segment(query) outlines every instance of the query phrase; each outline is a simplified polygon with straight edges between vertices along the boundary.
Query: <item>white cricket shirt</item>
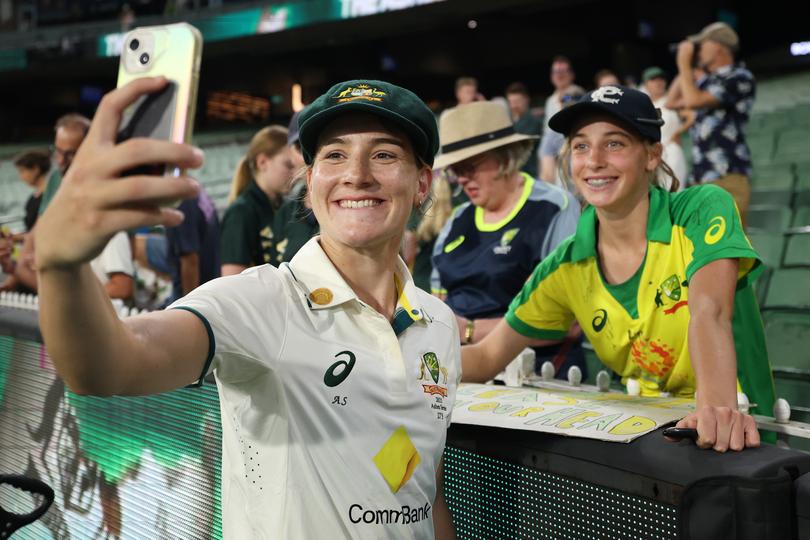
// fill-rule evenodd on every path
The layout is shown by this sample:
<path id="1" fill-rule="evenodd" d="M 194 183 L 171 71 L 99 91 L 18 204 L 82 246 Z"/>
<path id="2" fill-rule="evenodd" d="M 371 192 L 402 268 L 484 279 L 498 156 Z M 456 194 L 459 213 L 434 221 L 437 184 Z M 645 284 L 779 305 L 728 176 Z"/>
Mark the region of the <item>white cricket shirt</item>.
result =
<path id="1" fill-rule="evenodd" d="M 252 268 L 241 274 L 208 282 L 171 306 L 191 310 L 201 317 L 209 330 L 211 352 L 206 372 L 214 371 L 220 397 L 223 435 L 222 488 L 223 535 L 227 539 L 432 538 L 436 469 L 441 458 L 460 373 L 460 349 L 455 316 L 444 303 L 415 287 L 404 262 L 398 260 L 398 288 L 401 292 L 393 323 L 357 298 L 329 260 L 314 237 L 281 269 L 266 265 Z"/>

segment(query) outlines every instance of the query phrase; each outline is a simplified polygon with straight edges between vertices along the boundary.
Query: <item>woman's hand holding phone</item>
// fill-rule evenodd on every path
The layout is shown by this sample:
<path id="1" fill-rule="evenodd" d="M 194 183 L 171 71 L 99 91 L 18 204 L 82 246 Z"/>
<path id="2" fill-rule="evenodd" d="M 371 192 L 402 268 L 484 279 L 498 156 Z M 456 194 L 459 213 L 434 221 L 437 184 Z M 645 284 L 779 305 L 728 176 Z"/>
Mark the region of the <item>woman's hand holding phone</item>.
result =
<path id="1" fill-rule="evenodd" d="M 121 176 L 123 172 L 146 164 L 165 163 L 184 169 L 201 167 L 203 160 L 202 151 L 189 145 L 148 138 L 134 138 L 115 144 L 124 110 L 141 96 L 162 90 L 168 82 L 164 77 L 146 77 L 134 80 L 104 96 L 98 108 L 90 129 L 57 193 L 36 226 L 36 260 L 39 271 L 57 268 L 72 267 L 90 261 L 101 252 L 111 237 L 119 231 L 154 225 L 175 226 L 183 221 L 183 214 L 175 209 L 160 206 L 168 201 L 193 197 L 199 192 L 199 184 L 189 176 L 172 177 L 149 175 Z"/>

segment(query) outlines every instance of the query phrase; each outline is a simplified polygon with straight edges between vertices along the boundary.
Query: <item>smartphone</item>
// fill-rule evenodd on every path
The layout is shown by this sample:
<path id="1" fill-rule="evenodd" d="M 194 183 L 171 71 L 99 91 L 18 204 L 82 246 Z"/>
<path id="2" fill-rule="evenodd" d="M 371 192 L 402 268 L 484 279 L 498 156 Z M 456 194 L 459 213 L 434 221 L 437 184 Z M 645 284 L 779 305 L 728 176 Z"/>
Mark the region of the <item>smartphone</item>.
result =
<path id="1" fill-rule="evenodd" d="M 186 22 L 167 25 L 135 28 L 125 35 L 119 66 L 117 86 L 120 87 L 137 78 L 152 76 L 163 76 L 169 81 L 163 90 L 140 98 L 124 112 L 120 130 L 117 138 L 119 142 L 135 137 L 155 138 L 180 143 L 191 143 L 196 105 L 202 47 L 202 36 L 196 28 Z M 162 164 L 152 164 L 127 171 L 123 175 L 143 174 L 179 176 L 185 173 L 179 168 Z"/>

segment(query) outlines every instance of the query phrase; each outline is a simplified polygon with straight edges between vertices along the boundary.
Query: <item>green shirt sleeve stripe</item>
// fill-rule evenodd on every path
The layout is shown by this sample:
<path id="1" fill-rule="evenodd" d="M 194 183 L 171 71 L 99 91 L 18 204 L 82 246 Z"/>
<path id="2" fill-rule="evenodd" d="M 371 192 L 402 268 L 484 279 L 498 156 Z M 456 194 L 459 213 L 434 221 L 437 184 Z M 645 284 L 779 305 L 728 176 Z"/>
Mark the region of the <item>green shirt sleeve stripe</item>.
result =
<path id="1" fill-rule="evenodd" d="M 198 387 L 202 386 L 205 377 L 212 361 L 216 348 L 216 343 L 213 331 L 207 318 L 195 309 L 187 306 L 177 306 L 177 307 L 170 308 L 173 309 L 185 310 L 197 316 L 203 323 L 208 336 L 209 345 L 208 354 L 202 371 L 196 383 L 189 384 L 187 387 Z"/>
<path id="2" fill-rule="evenodd" d="M 686 276 L 687 280 L 691 280 L 694 274 L 701 268 L 712 262 L 722 259 L 752 259 L 755 261 L 745 275 L 739 279 L 742 280 L 747 278 L 756 271 L 756 273 L 753 277 L 757 276 L 761 270 L 757 269 L 762 265 L 756 252 L 751 249 L 737 246 L 729 246 L 704 254 L 702 258 L 692 260 L 688 265 L 686 271 Z"/>
<path id="3" fill-rule="evenodd" d="M 513 311 L 509 311 L 505 316 L 505 319 L 511 328 L 523 336 L 534 339 L 557 340 L 565 338 L 567 334 L 567 330 L 560 330 L 538 329 L 527 324 L 518 318 Z"/>

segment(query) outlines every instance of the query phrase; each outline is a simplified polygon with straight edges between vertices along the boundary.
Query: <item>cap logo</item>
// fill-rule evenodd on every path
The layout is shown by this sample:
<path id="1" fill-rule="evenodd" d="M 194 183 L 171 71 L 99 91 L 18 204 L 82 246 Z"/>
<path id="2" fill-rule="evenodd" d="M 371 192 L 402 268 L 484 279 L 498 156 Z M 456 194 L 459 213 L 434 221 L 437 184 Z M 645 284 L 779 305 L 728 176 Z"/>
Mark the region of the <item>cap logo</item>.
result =
<path id="1" fill-rule="evenodd" d="M 349 102 L 361 99 L 371 101 L 382 102 L 387 93 L 365 84 L 359 84 L 355 86 L 349 86 L 343 89 L 333 96 L 337 101 L 339 103 Z"/>
<path id="2" fill-rule="evenodd" d="M 625 93 L 620 88 L 613 86 L 603 86 L 591 93 L 592 102 L 601 102 L 611 104 L 619 104 L 619 98 L 612 98 L 608 96 L 621 96 Z"/>

